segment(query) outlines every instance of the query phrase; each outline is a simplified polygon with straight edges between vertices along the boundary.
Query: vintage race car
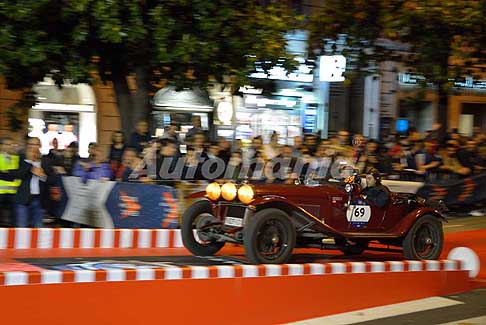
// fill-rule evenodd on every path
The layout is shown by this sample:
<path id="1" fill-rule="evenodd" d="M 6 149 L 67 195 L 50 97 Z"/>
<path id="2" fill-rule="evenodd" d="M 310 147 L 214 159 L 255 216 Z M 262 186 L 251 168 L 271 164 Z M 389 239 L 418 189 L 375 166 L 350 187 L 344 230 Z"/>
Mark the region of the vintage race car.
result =
<path id="1" fill-rule="evenodd" d="M 361 187 L 357 177 L 348 178 L 346 182 L 313 185 L 295 184 L 267 184 L 259 185 L 226 183 L 222 184 L 212 183 L 207 186 L 206 191 L 193 194 L 194 202 L 184 213 L 181 226 L 181 233 L 184 246 L 195 255 L 203 256 L 216 254 L 227 242 L 243 245 L 249 261 L 253 263 L 284 263 L 288 261 L 294 248 L 302 247 L 339 250 L 348 255 L 361 254 L 365 249 L 402 251 L 407 259 L 436 259 L 440 256 L 443 245 L 443 230 L 442 225 L 445 220 L 438 206 L 431 206 L 423 199 L 412 194 L 390 192 L 386 204 L 381 208 L 372 204 L 369 199 L 361 194 Z M 368 246 L 371 241 L 380 243 L 388 246 L 377 245 Z"/>

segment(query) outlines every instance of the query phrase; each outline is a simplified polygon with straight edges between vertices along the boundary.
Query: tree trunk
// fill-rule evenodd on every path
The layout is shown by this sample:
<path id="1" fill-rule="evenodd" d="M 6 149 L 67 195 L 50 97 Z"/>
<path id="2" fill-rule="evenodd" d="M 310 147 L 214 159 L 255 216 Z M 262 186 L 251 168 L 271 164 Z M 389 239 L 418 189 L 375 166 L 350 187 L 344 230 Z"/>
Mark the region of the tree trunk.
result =
<path id="1" fill-rule="evenodd" d="M 141 65 L 135 68 L 136 81 L 137 91 L 133 98 L 133 105 L 132 118 L 135 123 L 142 119 L 147 120 L 149 116 L 150 109 L 150 100 L 149 96 L 150 86 L 148 67 Z"/>
<path id="2" fill-rule="evenodd" d="M 133 109 L 133 99 L 128 86 L 126 75 L 122 72 L 115 68 L 112 71 L 112 80 L 113 84 L 119 112 L 121 121 L 121 127 L 126 139 L 127 139 L 133 131 L 135 127 L 134 121 L 132 117 Z"/>
<path id="3" fill-rule="evenodd" d="M 448 92 L 445 84 L 439 84 L 438 87 L 438 121 L 441 125 L 441 127 L 439 131 L 439 139 L 442 140 L 444 139 L 448 131 Z"/>

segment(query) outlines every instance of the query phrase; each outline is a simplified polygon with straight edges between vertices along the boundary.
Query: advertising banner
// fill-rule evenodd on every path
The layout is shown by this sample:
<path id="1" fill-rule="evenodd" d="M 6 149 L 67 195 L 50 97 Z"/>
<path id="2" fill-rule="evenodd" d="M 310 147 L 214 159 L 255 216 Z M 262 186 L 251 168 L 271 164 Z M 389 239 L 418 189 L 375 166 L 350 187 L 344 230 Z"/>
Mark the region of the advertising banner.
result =
<path id="1" fill-rule="evenodd" d="M 169 186 L 133 183 L 121 183 L 110 181 L 104 181 L 88 180 L 85 184 L 77 177 L 62 177 L 62 197 L 61 201 L 62 219 L 90 226 L 104 228 L 178 228 L 177 200 L 175 189 Z"/>
<path id="2" fill-rule="evenodd" d="M 116 183 L 107 199 L 106 206 L 115 228 L 177 228 L 178 224 L 177 201 L 175 189 L 169 186 L 145 184 L 127 183 Z"/>
<path id="3" fill-rule="evenodd" d="M 441 200 L 449 207 L 464 205 L 472 205 L 481 204 L 486 201 L 486 175 L 481 175 L 477 176 L 471 177 L 459 180 L 446 182 L 426 184 L 417 191 L 417 194 L 422 197 L 433 200 Z"/>

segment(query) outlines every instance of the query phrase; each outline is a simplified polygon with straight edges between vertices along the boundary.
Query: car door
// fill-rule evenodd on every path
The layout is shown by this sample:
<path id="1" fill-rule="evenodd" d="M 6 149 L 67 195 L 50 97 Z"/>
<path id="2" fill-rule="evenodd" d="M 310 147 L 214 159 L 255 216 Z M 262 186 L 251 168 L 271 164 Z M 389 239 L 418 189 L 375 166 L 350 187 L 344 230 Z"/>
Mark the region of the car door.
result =
<path id="1" fill-rule="evenodd" d="M 330 216 L 326 219 L 326 223 L 337 230 L 342 232 L 357 231 L 375 231 L 379 229 L 385 215 L 386 207 L 382 208 L 375 206 L 363 197 L 358 196 L 354 196 L 351 200 L 350 204 L 348 206 L 348 194 L 343 191 L 330 194 L 330 201 L 331 209 L 322 212 Z"/>

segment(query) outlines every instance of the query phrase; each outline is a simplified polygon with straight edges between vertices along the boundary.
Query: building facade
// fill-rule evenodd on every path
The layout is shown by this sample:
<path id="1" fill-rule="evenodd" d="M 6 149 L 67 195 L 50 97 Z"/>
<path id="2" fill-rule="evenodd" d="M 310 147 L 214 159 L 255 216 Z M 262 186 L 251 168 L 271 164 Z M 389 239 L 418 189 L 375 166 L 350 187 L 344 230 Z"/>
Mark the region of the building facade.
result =
<path id="1" fill-rule="evenodd" d="M 59 138 L 57 142 L 61 142 L 72 134 L 80 146 L 81 154 L 86 156 L 88 143 L 94 141 L 108 147 L 111 142 L 111 137 L 114 131 L 119 131 L 121 127 L 120 117 L 113 88 L 110 84 L 98 84 L 92 87 L 87 85 L 67 85 L 60 90 L 46 79 L 35 86 L 38 92 L 39 104 L 26 110 L 21 118 L 24 126 L 16 132 L 11 131 L 9 123 L 9 109 L 23 98 L 23 92 L 8 90 L 4 80 L 0 79 L 0 137 L 5 136 L 13 137 L 17 141 L 22 144 L 24 139 L 27 134 L 38 136 L 40 130 L 43 136 L 50 137 L 46 141 L 52 144 L 52 137 Z M 43 141 L 43 152 L 49 149 Z"/>

